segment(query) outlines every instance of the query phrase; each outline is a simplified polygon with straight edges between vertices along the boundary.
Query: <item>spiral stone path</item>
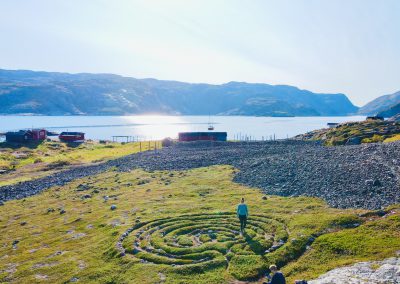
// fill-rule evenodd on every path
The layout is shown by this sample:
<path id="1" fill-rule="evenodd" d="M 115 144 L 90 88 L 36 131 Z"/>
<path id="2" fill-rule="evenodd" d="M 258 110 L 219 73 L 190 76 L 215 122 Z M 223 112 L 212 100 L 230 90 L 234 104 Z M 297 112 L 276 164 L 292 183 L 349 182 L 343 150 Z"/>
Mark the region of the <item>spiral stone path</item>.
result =
<path id="1" fill-rule="evenodd" d="M 276 250 L 286 242 L 288 235 L 285 225 L 281 222 L 265 215 L 250 215 L 245 232 L 242 236 L 239 231 L 240 226 L 236 215 L 231 213 L 217 213 L 215 214 L 195 214 L 159 219 L 147 222 L 139 223 L 127 230 L 120 238 L 117 244 L 118 249 L 122 255 L 132 255 L 143 263 L 161 264 L 179 268 L 187 267 L 201 269 L 205 269 L 209 267 L 228 266 L 231 259 L 238 256 L 257 256 L 261 257 Z"/>

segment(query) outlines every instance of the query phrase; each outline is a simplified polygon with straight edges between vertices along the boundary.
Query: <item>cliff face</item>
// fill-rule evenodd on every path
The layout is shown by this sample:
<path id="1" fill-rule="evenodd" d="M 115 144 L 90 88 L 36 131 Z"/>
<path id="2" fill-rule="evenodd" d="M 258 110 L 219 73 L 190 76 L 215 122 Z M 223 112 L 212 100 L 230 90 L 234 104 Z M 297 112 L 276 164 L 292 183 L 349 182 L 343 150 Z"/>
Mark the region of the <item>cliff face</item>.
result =
<path id="1" fill-rule="evenodd" d="M 16 71 L 0 70 L 0 114 L 7 114 L 76 115 L 122 115 L 152 113 L 194 115 L 244 115 L 267 116 L 333 116 L 348 115 L 356 113 L 358 108 L 352 104 L 344 94 L 318 94 L 284 85 L 253 84 L 240 82 L 232 82 L 220 85 L 202 84 L 194 84 L 172 81 L 164 81 L 152 79 L 138 79 L 109 74 L 76 74 L 24 71 Z"/>

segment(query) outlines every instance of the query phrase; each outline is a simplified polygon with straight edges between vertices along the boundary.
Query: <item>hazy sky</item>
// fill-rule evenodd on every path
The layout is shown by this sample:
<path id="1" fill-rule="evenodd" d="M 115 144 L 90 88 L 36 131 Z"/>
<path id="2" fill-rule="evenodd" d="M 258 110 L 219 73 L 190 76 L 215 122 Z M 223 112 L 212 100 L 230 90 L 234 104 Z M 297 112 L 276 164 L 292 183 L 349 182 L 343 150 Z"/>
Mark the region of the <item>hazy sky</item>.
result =
<path id="1" fill-rule="evenodd" d="M 400 90 L 400 0 L 291 0 L 261 1 L 209 0 L 194 1 L 188 0 L 99 1 L 81 0 L 0 0 L 0 68 L 72 72 L 113 73 L 140 78 L 150 77 L 191 82 L 223 83 L 230 81 L 262 82 L 272 84 L 287 84 L 317 92 L 338 92 L 347 94 L 356 105 L 361 105 L 378 96 Z"/>

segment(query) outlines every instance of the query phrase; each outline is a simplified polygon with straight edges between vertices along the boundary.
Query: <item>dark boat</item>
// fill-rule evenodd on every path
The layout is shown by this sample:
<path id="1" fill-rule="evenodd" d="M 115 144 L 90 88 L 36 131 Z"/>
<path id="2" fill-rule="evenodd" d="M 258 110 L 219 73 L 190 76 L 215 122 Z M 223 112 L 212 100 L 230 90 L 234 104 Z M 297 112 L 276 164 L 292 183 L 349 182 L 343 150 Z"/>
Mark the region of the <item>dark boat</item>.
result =
<path id="1" fill-rule="evenodd" d="M 79 132 L 62 132 L 59 136 L 60 141 L 67 142 L 83 142 L 85 139 L 84 134 L 85 136 L 85 133 Z"/>

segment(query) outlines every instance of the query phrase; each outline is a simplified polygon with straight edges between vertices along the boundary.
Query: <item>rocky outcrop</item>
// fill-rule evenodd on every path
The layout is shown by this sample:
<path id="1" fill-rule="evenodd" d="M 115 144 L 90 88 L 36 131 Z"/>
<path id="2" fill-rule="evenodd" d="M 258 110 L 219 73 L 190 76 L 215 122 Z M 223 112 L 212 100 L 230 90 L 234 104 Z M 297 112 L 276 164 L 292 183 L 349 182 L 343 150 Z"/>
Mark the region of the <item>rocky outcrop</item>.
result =
<path id="1" fill-rule="evenodd" d="M 294 139 L 301 140 L 319 141 L 325 145 L 331 146 L 344 145 L 355 145 L 363 143 L 381 142 L 398 134 L 400 134 L 400 123 L 393 120 L 382 121 L 366 120 L 368 121 L 354 122 L 348 122 L 340 124 L 333 128 L 318 129 L 304 134 L 297 135 Z"/>
<path id="2" fill-rule="evenodd" d="M 309 284 L 396 284 L 400 283 L 400 258 L 393 257 L 382 261 L 362 262 L 356 264 L 352 266 L 337 268 L 328 272 L 328 273 L 321 275 L 317 280 L 308 281 Z"/>
<path id="3" fill-rule="evenodd" d="M 19 199 L 36 194 L 52 186 L 61 186 L 75 179 L 100 173 L 114 167 L 122 171 L 127 171 L 137 168 L 142 168 L 146 170 L 183 170 L 214 165 L 231 165 L 240 170 L 234 177 L 234 181 L 250 186 L 260 188 L 264 193 L 285 196 L 313 196 L 323 198 L 333 207 L 348 208 L 380 209 L 389 205 L 400 202 L 400 142 L 366 144 L 350 146 L 326 147 L 310 142 L 287 140 L 286 141 L 258 142 L 225 142 L 185 143 L 163 149 L 156 152 L 144 152 L 120 158 L 97 165 L 76 168 L 50 175 L 43 178 L 14 185 L 0 187 L 0 201 Z"/>

